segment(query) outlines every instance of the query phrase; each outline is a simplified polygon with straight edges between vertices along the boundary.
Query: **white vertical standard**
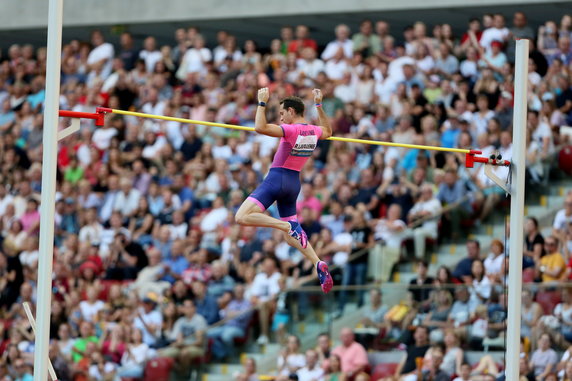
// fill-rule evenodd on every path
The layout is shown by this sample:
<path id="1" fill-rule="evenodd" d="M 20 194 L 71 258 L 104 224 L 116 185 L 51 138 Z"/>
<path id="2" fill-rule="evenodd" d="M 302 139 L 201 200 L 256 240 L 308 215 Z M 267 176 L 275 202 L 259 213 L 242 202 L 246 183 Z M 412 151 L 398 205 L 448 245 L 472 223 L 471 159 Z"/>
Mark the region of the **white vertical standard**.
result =
<path id="1" fill-rule="evenodd" d="M 59 107 L 61 59 L 63 0 L 49 0 L 47 47 L 46 87 L 44 107 L 42 179 L 40 217 L 39 258 L 37 292 L 37 334 L 35 338 L 34 381 L 46 381 L 48 377 L 48 361 L 51 299 L 52 287 L 52 270 L 54 231 L 55 197 Z"/>
<path id="2" fill-rule="evenodd" d="M 522 280 L 523 234 L 524 204 L 525 186 L 524 188 L 525 169 L 527 100 L 527 86 L 529 43 L 526 39 L 516 40 L 516 50 L 514 88 L 515 95 L 513 125 L 513 139 L 511 163 L 512 167 L 511 205 L 510 214 L 510 241 L 508 293 L 507 349 L 506 368 L 506 380 L 519 380 L 521 308 Z"/>

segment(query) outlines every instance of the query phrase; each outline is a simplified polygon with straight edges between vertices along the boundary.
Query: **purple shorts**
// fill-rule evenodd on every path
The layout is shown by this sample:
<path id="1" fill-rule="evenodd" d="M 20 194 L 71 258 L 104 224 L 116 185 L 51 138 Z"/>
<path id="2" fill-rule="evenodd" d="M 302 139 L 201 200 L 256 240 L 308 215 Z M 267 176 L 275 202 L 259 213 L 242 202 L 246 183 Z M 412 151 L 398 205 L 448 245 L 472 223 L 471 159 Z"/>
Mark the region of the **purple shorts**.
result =
<path id="1" fill-rule="evenodd" d="M 300 172 L 284 168 L 271 168 L 267 176 L 263 181 L 251 194 L 248 199 L 255 203 L 264 211 L 276 201 L 280 217 L 284 220 L 296 219 L 296 202 L 301 188 L 300 179 Z"/>

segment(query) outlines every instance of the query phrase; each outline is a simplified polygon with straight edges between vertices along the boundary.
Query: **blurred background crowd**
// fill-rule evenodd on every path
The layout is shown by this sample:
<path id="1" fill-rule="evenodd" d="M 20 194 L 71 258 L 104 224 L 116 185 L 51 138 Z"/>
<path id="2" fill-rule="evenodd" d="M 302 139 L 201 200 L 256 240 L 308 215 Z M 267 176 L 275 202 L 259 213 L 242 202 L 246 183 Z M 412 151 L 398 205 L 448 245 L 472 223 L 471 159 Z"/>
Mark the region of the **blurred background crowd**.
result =
<path id="1" fill-rule="evenodd" d="M 319 256 L 333 265 L 336 285 L 367 285 L 372 277 L 383 282 L 391 280 L 393 266 L 400 261 L 416 262 L 409 299 L 398 306 L 383 305 L 380 291 L 339 292 L 333 302 L 334 317 L 343 316 L 346 303 L 368 304 L 361 331 L 341 330 L 341 345 L 330 351 L 330 335 L 319 335 L 316 348 L 302 354 L 298 337 L 286 335 L 288 321 L 309 313 L 315 300 L 297 296 L 295 313 L 289 307 L 293 288 L 315 281 L 313 266 L 272 230 L 241 227 L 234 223 L 234 212 L 268 172 L 278 139 L 220 128 L 108 114 L 102 128 L 82 119 L 80 132 L 60 141 L 58 156 L 56 226 L 50 356 L 61 380 L 141 379 L 148 360 L 157 359 L 174 374 L 188 379 L 189 369 L 210 361 L 236 358 L 236 348 L 252 338 L 258 343 L 278 342 L 283 348 L 276 366 L 278 379 L 323 380 L 368 380 L 372 371 L 365 349 L 406 345 L 407 356 L 392 373 L 423 379 L 490 380 L 503 372 L 491 357 L 466 365 L 462 348 L 476 350 L 502 342 L 506 312 L 505 282 L 507 265 L 505 236 L 498 236 L 488 248 L 466 238 L 468 232 L 486 222 L 494 211 L 506 204 L 504 192 L 485 176 L 482 165 L 467 170 L 462 154 L 322 141 L 302 173 L 303 186 L 298 203 L 298 216 Z M 265 47 L 220 30 L 215 41 L 205 41 L 198 28 L 177 29 L 170 45 L 158 46 L 153 35 L 137 42 L 127 31 L 114 46 L 96 29 L 88 41 L 66 41 L 62 53 L 60 109 L 94 113 L 97 106 L 253 127 L 258 87 L 270 87 L 267 118 L 277 123 L 279 99 L 294 94 L 305 100 L 307 121 L 317 122 L 311 90 L 319 87 L 324 93 L 323 107 L 337 136 L 459 148 L 473 148 L 511 160 L 512 133 L 527 134 L 527 192 L 545 186 L 562 147 L 570 143 L 572 116 L 572 17 L 530 26 L 524 13 L 516 12 L 509 20 L 497 13 L 469 20 L 465 34 L 454 35 L 449 24 L 431 25 L 418 21 L 401 31 L 382 20 L 366 20 L 355 26 L 337 25 L 328 44 L 319 47 L 306 25 L 284 26 Z M 0 380 L 30 380 L 34 338 L 20 304 L 36 300 L 46 48 L 12 45 L 0 58 L 0 343 Z M 572 378 L 569 349 L 561 360 L 551 348 L 566 349 L 572 340 L 572 299 L 565 289 L 555 310 L 542 307 L 528 291 L 523 297 L 523 373 L 539 380 Z M 549 235 L 542 235 L 536 218 L 526 219 L 525 281 L 549 285 L 572 277 L 572 194 L 568 194 Z M 513 131 L 515 38 L 530 39 L 527 131 Z M 428 247 L 451 241 L 467 246 L 467 256 L 455 268 L 441 267 L 436 274 L 428 274 Z M 257 380 L 255 359 L 248 359 L 236 379 Z M 571 162 L 563 156 L 559 166 L 570 174 Z M 507 178 L 508 171 L 499 168 L 499 176 Z M 60 129 L 70 123 L 62 118 Z"/>

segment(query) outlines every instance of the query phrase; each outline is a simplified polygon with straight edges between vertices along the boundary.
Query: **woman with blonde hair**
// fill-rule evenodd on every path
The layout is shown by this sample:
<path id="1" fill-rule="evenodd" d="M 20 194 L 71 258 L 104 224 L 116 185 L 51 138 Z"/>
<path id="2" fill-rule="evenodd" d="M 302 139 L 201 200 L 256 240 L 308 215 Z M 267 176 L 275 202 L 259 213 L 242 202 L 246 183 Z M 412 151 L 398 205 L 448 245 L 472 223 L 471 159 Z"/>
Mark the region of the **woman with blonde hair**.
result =
<path id="1" fill-rule="evenodd" d="M 440 369 L 450 375 L 457 374 L 457 375 L 461 374 L 461 366 L 463 363 L 464 356 L 464 352 L 460 345 L 460 340 L 457 334 L 452 330 L 445 330 L 444 341 L 445 347 L 443 359 Z"/>
<path id="2" fill-rule="evenodd" d="M 300 368 L 304 367 L 306 363 L 304 354 L 300 352 L 300 341 L 298 337 L 294 335 L 290 335 L 287 340 L 286 348 L 280 353 L 277 364 L 278 370 L 279 375 L 284 376 L 288 376 L 289 374 L 296 373 Z"/>

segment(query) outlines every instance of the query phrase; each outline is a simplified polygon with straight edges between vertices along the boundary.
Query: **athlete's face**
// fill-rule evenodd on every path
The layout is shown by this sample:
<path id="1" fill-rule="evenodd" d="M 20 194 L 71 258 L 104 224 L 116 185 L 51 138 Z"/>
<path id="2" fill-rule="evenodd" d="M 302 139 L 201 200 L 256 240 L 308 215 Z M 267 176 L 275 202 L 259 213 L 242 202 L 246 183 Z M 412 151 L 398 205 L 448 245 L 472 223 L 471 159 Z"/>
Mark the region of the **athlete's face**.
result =
<path id="1" fill-rule="evenodd" d="M 280 123 L 289 124 L 291 124 L 295 114 L 294 115 L 294 111 L 292 108 L 284 109 L 283 104 L 280 107 L 279 111 L 280 117 Z"/>

